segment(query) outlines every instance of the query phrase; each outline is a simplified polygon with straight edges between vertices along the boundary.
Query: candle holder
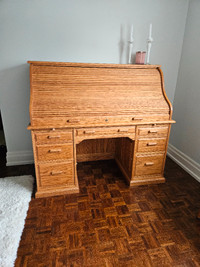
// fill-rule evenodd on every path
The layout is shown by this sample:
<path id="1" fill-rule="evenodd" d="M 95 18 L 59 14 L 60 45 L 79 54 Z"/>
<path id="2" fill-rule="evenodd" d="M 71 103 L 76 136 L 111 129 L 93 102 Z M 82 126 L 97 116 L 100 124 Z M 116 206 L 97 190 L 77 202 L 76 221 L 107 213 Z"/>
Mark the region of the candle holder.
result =
<path id="1" fill-rule="evenodd" d="M 152 36 L 151 38 L 150 36 L 147 40 L 147 60 L 146 64 L 150 64 L 150 56 L 151 48 L 153 40 Z"/>
<path id="2" fill-rule="evenodd" d="M 129 47 L 129 52 L 128 63 L 131 64 L 132 62 L 131 61 L 132 55 L 133 43 L 133 39 L 132 41 L 128 41 Z"/>
<path id="3" fill-rule="evenodd" d="M 133 25 L 131 25 L 130 34 L 130 41 L 128 41 L 129 50 L 128 59 L 128 63 L 131 64 L 132 62 L 132 52 L 134 39 L 133 36 Z"/>

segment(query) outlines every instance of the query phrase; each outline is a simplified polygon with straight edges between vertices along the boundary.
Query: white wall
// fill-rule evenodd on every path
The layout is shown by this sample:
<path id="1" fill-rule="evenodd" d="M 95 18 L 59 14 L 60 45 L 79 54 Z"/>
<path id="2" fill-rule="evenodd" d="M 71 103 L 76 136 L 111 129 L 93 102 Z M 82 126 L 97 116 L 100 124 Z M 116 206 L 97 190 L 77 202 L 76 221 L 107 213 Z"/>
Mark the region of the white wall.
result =
<path id="1" fill-rule="evenodd" d="M 152 47 L 151 64 L 161 64 L 164 72 L 167 95 L 173 101 L 178 71 L 188 5 L 188 0 L 98 0 L 73 0 L 35 0 L 31 1 L 23 0 L 0 0 L 0 102 L 8 152 L 8 165 L 31 162 L 32 152 L 30 133 L 26 129 L 29 119 L 29 78 L 27 60 L 67 61 L 74 62 L 120 63 L 119 50 L 120 30 L 122 26 L 124 43 L 127 44 L 127 29 L 133 22 L 134 28 L 134 50 L 146 50 L 146 42 L 150 22 L 153 22 L 153 34 L 154 42 Z M 124 51 L 122 63 L 126 63 L 126 51 Z"/>
<path id="2" fill-rule="evenodd" d="M 170 151 L 174 158 L 174 159 L 180 161 L 177 163 L 184 165 L 181 167 L 187 167 L 186 170 L 194 172 L 193 176 L 200 180 L 200 0 L 191 0 L 189 6 L 186 26 L 179 72 L 174 101 L 174 118 L 176 122 L 172 129 L 170 141 L 171 144 Z"/>

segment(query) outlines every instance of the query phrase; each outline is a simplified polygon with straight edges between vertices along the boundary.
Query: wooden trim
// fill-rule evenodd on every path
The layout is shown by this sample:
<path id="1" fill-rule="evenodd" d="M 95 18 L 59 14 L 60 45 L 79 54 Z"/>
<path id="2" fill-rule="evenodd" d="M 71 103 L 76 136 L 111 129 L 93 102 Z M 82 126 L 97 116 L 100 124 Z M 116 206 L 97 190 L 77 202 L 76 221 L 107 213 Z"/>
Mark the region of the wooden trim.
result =
<path id="1" fill-rule="evenodd" d="M 170 121 L 172 118 L 173 108 L 171 103 L 168 98 L 166 94 L 164 83 L 164 78 L 163 73 L 160 67 L 158 67 L 158 70 L 160 74 L 161 78 L 161 86 L 163 94 L 164 97 L 169 106 L 170 112 L 169 110 L 170 119 L 169 117 Z"/>
<path id="2" fill-rule="evenodd" d="M 33 95 L 32 80 L 32 65 L 30 65 L 29 69 L 30 67 L 29 77 L 30 75 L 30 99 L 29 110 L 30 118 L 30 122 L 32 122 L 32 112 L 33 108 L 32 110 L 33 99 Z"/>
<path id="3" fill-rule="evenodd" d="M 109 68 L 132 69 L 136 69 L 134 68 L 141 69 L 147 69 L 152 68 L 152 69 L 161 67 L 159 66 L 161 65 L 151 65 L 127 64 L 121 64 L 103 63 L 87 63 L 69 62 L 57 62 L 39 61 L 27 61 L 29 64 L 37 66 L 48 66 L 67 67 L 74 67 L 93 68 Z"/>
<path id="4" fill-rule="evenodd" d="M 122 127 L 126 126 L 128 127 L 140 125 L 140 126 L 142 125 L 157 124 L 155 125 L 162 124 L 170 124 L 168 123 L 172 124 L 177 122 L 173 120 L 169 120 L 165 121 L 154 121 L 144 122 L 146 123 L 142 122 L 136 122 L 131 124 L 121 125 L 110 125 L 106 127 L 120 127 L 120 126 Z M 30 123 L 27 128 L 29 130 L 45 130 L 52 129 L 52 127 L 33 126 L 32 127 Z M 65 129 L 72 129 L 72 128 L 70 125 L 69 127 L 65 126 L 67 127 L 63 127 L 55 128 L 56 129 L 60 129 L 58 130 Z M 72 127 L 75 128 L 80 128 L 80 126 L 76 126 L 78 127 Z M 81 126 L 81 128 L 85 128 L 83 127 Z M 89 127 L 87 126 L 86 126 L 87 128 Z M 103 126 L 105 127 L 107 126 Z"/>
<path id="5" fill-rule="evenodd" d="M 152 184 L 163 183 L 165 182 L 165 178 L 163 177 L 158 177 L 152 176 L 154 177 L 134 177 L 134 180 L 131 180 L 130 185 L 131 186 L 136 186 L 143 185 Z"/>
<path id="6" fill-rule="evenodd" d="M 41 186 L 40 181 L 38 166 L 37 156 L 36 147 L 35 135 L 33 131 L 31 131 L 32 138 L 33 150 L 34 160 L 35 166 L 36 182 L 37 188 Z"/>
<path id="7" fill-rule="evenodd" d="M 132 173 L 131 180 L 132 180 L 135 174 L 135 170 L 136 160 L 136 153 L 137 155 L 136 151 L 137 153 L 138 139 L 138 127 L 136 127 L 135 139 L 134 148 L 133 154 L 132 169 Z"/>
<path id="8" fill-rule="evenodd" d="M 55 196 L 67 194 L 72 194 L 79 193 L 79 188 L 77 185 L 76 187 L 68 188 L 70 187 L 66 188 L 55 188 L 54 190 L 50 189 L 52 190 L 45 190 L 37 191 L 35 195 L 36 198 L 40 198 L 45 197 Z"/>
<path id="9" fill-rule="evenodd" d="M 169 126 L 167 138 L 165 149 L 165 152 L 163 162 L 162 175 L 164 175 L 165 162 L 166 162 L 167 149 L 169 140 L 170 132 L 171 128 L 171 124 L 169 124 Z"/>
<path id="10" fill-rule="evenodd" d="M 77 160 L 76 149 L 75 130 L 73 130 L 73 156 L 74 172 L 74 182 L 75 186 L 78 186 L 78 182 L 77 171 Z"/>
<path id="11" fill-rule="evenodd" d="M 77 155 L 77 162 L 93 161 L 103 160 L 107 160 L 114 159 L 114 154 L 112 153 L 94 153 L 90 154 L 81 154 Z"/>
<path id="12" fill-rule="evenodd" d="M 122 172 L 128 184 L 130 185 L 130 180 L 131 180 L 126 171 L 123 167 L 119 160 L 116 158 L 115 159 L 115 160 L 118 165 L 118 166 Z"/>

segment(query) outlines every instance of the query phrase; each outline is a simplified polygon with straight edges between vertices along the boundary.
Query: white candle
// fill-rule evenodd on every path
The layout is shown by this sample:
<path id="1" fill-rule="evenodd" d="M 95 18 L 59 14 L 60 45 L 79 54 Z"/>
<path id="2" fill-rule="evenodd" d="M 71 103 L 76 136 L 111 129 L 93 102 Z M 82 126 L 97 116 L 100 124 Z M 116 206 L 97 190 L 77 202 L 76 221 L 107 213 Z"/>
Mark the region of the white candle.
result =
<path id="1" fill-rule="evenodd" d="M 150 24 L 149 33 L 149 39 L 152 38 L 152 23 Z"/>
<path id="2" fill-rule="evenodd" d="M 133 42 L 133 23 L 131 26 L 130 38 L 130 42 Z"/>

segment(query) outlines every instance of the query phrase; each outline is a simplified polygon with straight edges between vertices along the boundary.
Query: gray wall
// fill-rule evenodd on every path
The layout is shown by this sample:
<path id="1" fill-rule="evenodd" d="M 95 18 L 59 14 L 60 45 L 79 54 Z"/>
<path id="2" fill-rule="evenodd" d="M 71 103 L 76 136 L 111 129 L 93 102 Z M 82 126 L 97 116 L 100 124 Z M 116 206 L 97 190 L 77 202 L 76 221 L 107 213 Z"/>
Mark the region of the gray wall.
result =
<path id="1" fill-rule="evenodd" d="M 169 98 L 173 101 L 177 77 L 189 0 L 98 0 L 73 0 L 34 0 L 30 1 L 24 0 L 0 0 L 0 105 L 5 132 L 6 141 L 8 150 L 8 165 L 27 163 L 32 160 L 32 151 L 30 133 L 26 129 L 29 119 L 29 77 L 27 60 L 67 61 L 74 62 L 120 63 L 119 51 L 120 29 L 123 28 L 123 41 L 127 44 L 128 27 L 133 23 L 134 27 L 134 50 L 146 50 L 146 40 L 148 36 L 149 24 L 153 22 L 153 34 L 154 42 L 152 47 L 151 64 L 161 64 L 164 72 L 166 91 Z M 126 64 L 126 45 L 121 62 Z"/>
<path id="2" fill-rule="evenodd" d="M 200 164 L 200 1 L 198 0 L 191 0 L 189 7 L 186 27 L 182 52 L 182 55 L 180 63 L 180 68 L 178 77 L 176 91 L 174 101 L 174 118 L 177 123 L 173 126 L 171 134 L 170 143 L 183 153 L 193 160 L 195 163 Z M 200 168 L 199 164 L 196 168 Z"/>

